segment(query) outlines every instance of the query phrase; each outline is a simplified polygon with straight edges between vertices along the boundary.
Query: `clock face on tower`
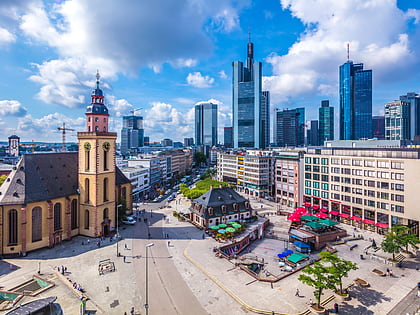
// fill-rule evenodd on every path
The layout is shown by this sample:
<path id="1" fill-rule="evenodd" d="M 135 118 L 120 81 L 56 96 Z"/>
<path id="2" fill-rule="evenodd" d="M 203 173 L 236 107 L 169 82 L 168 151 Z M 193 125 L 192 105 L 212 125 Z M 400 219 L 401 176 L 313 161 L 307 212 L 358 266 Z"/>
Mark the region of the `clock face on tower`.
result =
<path id="1" fill-rule="evenodd" d="M 103 145 L 103 147 L 104 151 L 108 151 L 110 148 L 110 144 L 107 142 L 106 141 Z"/>
<path id="2" fill-rule="evenodd" d="M 91 148 L 91 146 L 89 142 L 86 142 L 84 145 L 84 149 L 87 151 L 89 151 Z"/>

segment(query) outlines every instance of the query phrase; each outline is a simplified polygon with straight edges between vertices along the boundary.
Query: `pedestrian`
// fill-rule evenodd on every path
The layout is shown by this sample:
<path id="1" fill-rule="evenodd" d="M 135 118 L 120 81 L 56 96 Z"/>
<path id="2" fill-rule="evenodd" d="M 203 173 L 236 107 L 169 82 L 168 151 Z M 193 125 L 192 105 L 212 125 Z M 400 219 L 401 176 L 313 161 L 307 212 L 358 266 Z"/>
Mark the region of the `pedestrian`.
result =
<path id="1" fill-rule="evenodd" d="M 389 272 L 390 277 L 393 277 L 393 272 L 391 268 Z"/>
<path id="2" fill-rule="evenodd" d="M 170 241 L 168 241 L 168 247 L 170 247 Z"/>
<path id="3" fill-rule="evenodd" d="M 386 270 L 386 276 L 389 276 L 390 274 L 390 270 L 388 267 Z"/>
<path id="4" fill-rule="evenodd" d="M 88 239 L 87 242 L 88 246 L 90 243 L 90 239 Z"/>
<path id="5" fill-rule="evenodd" d="M 205 234 L 203 232 L 202 237 L 202 239 L 205 239 Z"/>
<path id="6" fill-rule="evenodd" d="M 338 314 L 338 305 L 336 302 L 334 305 L 334 313 Z"/>
<path id="7" fill-rule="evenodd" d="M 296 289 L 295 296 L 299 296 L 297 297 L 301 296 L 299 294 L 299 289 Z"/>
<path id="8" fill-rule="evenodd" d="M 135 309 L 134 311 L 134 307 L 132 307 L 130 313 L 132 314 L 130 315 L 134 315 Z"/>
<path id="9" fill-rule="evenodd" d="M 127 244 L 124 244 L 124 248 L 127 249 L 128 249 Z"/>
<path id="10" fill-rule="evenodd" d="M 64 272 L 67 272 L 67 267 L 65 265 L 64 270 Z"/>
<path id="11" fill-rule="evenodd" d="M 126 260 L 126 256 L 123 256 L 123 261 L 125 264 Z"/>

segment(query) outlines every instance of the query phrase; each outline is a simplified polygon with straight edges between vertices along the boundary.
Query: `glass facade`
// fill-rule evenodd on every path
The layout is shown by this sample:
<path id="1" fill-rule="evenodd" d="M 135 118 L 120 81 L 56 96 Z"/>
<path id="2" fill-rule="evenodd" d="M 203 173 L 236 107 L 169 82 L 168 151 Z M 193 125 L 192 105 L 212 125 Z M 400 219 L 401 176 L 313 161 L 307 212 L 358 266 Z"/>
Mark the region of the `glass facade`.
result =
<path id="1" fill-rule="evenodd" d="M 304 108 L 296 108 L 298 109 L 286 110 L 276 110 L 275 115 L 274 137 L 274 141 L 277 146 L 304 146 L 305 119 L 305 112 Z"/>
<path id="2" fill-rule="evenodd" d="M 349 61 L 339 67 L 339 84 L 340 106 L 340 140 L 355 140 L 372 138 L 372 70 L 363 70 L 363 64 L 355 64 L 351 61 Z"/>
<path id="3" fill-rule="evenodd" d="M 203 102 L 195 104 L 195 141 L 196 145 L 203 145 L 212 146 L 217 145 L 217 133 L 218 127 L 217 112 L 218 108 L 217 105 L 210 102 Z"/>
<path id="4" fill-rule="evenodd" d="M 329 100 L 325 100 L 321 102 L 321 106 L 319 109 L 319 137 L 320 145 L 323 145 L 323 142 L 327 140 L 334 140 L 334 107 L 330 107 L 329 104 Z"/>
<path id="5" fill-rule="evenodd" d="M 137 116 L 131 115 L 133 116 L 123 116 L 123 127 L 121 131 L 121 154 L 127 154 L 133 151 L 136 152 L 138 147 L 144 147 L 144 137 L 143 120 L 143 116 Z"/>
<path id="6" fill-rule="evenodd" d="M 409 139 L 413 140 L 416 135 L 420 135 L 420 95 L 412 92 L 410 93 L 405 94 L 407 95 L 400 96 L 400 100 L 406 102 L 410 104 L 410 137 Z"/>
<path id="7" fill-rule="evenodd" d="M 394 101 L 396 102 L 391 102 L 385 105 L 385 140 L 406 140 L 410 139 L 410 103 L 402 101 Z"/>

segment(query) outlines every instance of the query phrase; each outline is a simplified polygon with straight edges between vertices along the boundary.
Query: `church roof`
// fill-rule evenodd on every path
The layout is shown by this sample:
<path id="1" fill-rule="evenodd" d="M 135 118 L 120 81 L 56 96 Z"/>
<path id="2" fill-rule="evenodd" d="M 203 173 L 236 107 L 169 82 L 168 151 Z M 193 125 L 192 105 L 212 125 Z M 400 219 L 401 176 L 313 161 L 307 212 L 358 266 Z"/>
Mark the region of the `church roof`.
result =
<path id="1" fill-rule="evenodd" d="M 116 167 L 116 185 L 118 186 L 124 184 L 131 183 L 130 181 L 118 167 Z"/>
<path id="2" fill-rule="evenodd" d="M 77 194 L 78 182 L 78 171 L 77 166 L 78 156 L 77 152 L 65 152 L 61 153 L 47 153 L 25 154 L 0 188 L 0 204 L 24 204 L 58 198 L 65 196 Z"/>
<path id="3" fill-rule="evenodd" d="M 21 139 L 16 135 L 12 135 L 7 138 L 9 139 Z"/>
<path id="4" fill-rule="evenodd" d="M 238 203 L 243 203 L 248 200 L 242 196 L 235 191 L 231 188 L 223 187 L 225 188 L 218 188 L 212 189 L 207 192 L 201 196 L 193 200 L 193 202 L 202 205 L 207 208 L 208 207 L 214 207 L 212 208 L 218 207 L 222 205 L 230 205 L 235 203 L 240 204 Z"/>

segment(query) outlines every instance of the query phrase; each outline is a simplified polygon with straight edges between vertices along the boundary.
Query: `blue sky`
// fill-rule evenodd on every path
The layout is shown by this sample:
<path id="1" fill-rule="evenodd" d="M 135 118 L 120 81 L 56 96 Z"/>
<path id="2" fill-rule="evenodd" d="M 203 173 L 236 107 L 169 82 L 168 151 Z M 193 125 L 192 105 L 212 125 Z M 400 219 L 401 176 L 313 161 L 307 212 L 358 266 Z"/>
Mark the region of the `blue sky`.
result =
<path id="1" fill-rule="evenodd" d="M 373 70 L 373 114 L 382 114 L 384 104 L 408 92 L 420 92 L 419 78 L 420 74 L 420 2 L 415 0 L 276 0 L 253 1 L 249 0 L 162 0 L 146 1 L 124 0 L 115 1 L 93 0 L 1 0 L 0 6 L 0 140 L 5 140 L 12 134 L 17 134 L 24 141 L 42 141 L 61 142 L 61 136 L 57 129 L 64 121 L 68 127 L 81 131 L 85 129 L 84 109 L 90 103 L 90 92 L 94 86 L 96 70 L 100 70 L 102 86 L 111 115 L 110 129 L 120 133 L 122 116 L 134 109 L 142 109 L 136 113 L 144 116 L 145 134 L 156 142 L 168 137 L 178 141 L 194 135 L 193 107 L 196 102 L 211 100 L 219 103 L 219 141 L 222 141 L 223 127 L 231 125 L 231 63 L 235 60 L 245 60 L 249 28 L 254 42 L 255 59 L 263 62 L 263 87 L 271 92 L 271 109 L 305 106 L 307 120 L 316 119 L 321 100 L 329 99 L 338 116 L 338 66 L 346 61 L 346 45 L 350 42 L 350 60 L 365 63 L 365 68 Z M 68 141 L 76 141 L 76 133 L 69 133 Z"/>

